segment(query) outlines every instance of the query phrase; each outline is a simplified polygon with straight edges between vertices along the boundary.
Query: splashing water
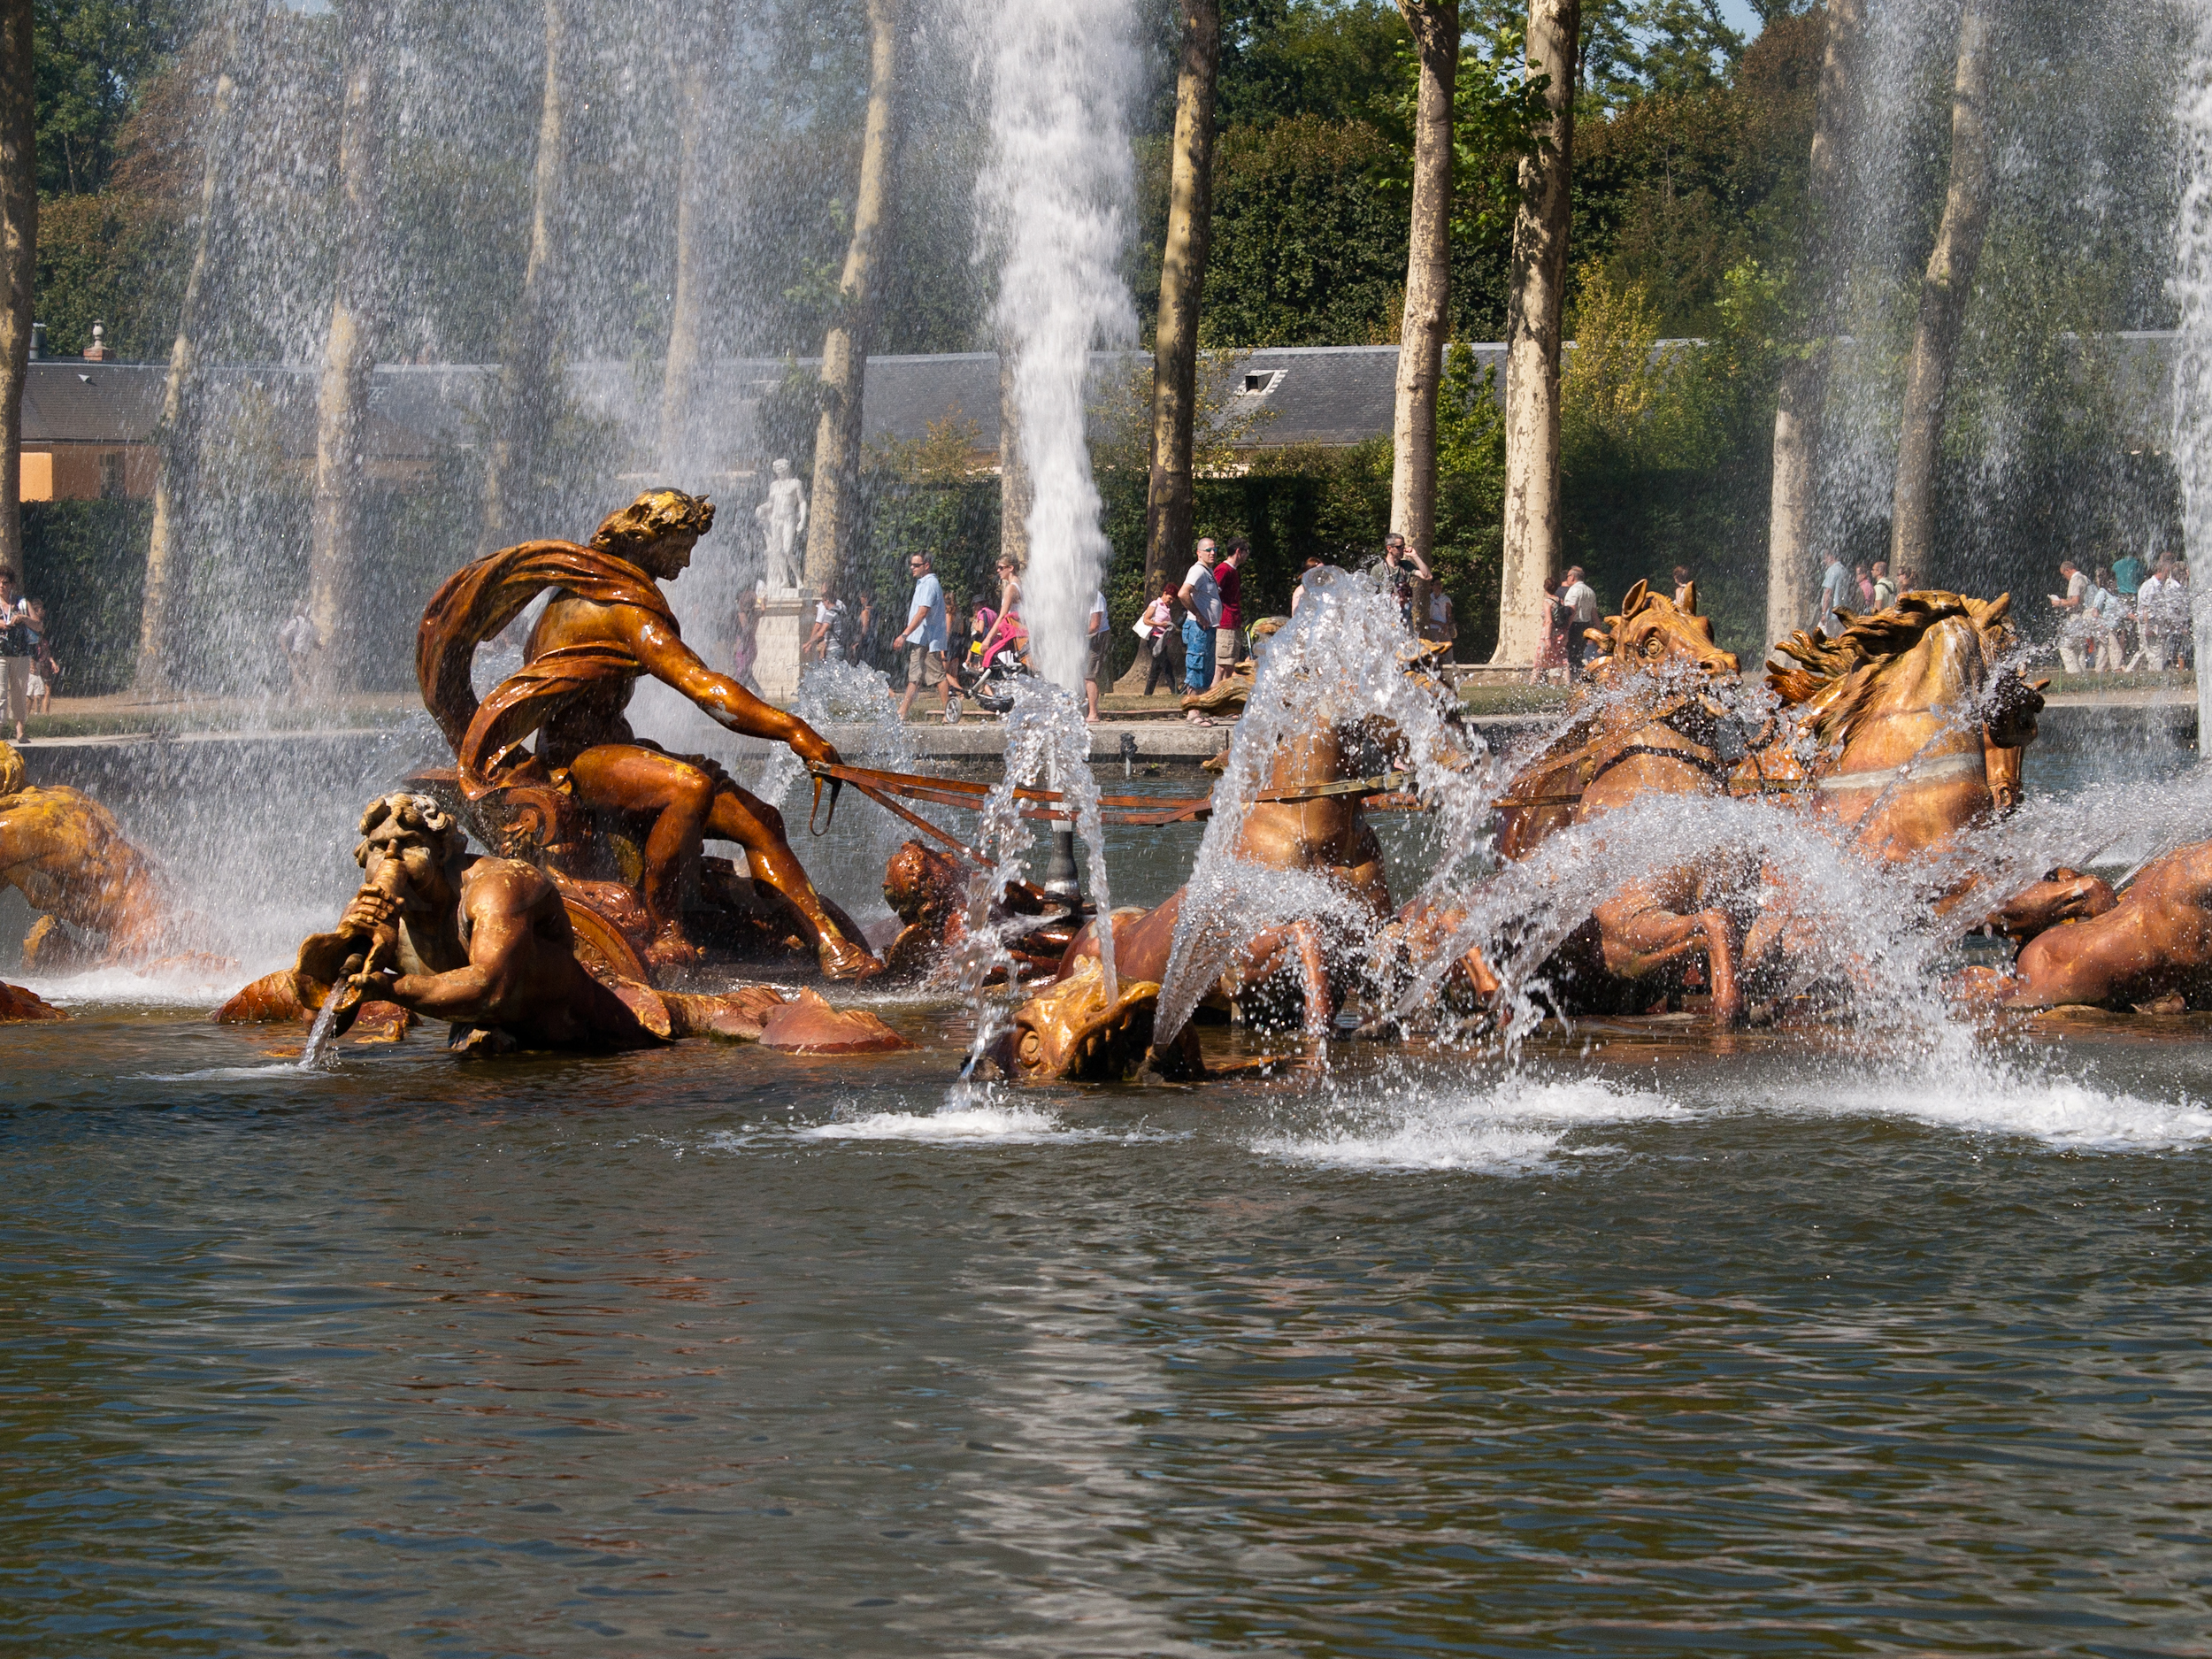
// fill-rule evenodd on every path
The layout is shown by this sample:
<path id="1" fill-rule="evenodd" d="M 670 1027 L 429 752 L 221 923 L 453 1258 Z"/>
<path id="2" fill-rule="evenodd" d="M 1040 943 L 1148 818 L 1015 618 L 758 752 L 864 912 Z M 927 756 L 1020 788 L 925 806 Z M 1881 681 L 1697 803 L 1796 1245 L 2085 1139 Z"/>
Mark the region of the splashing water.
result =
<path id="1" fill-rule="evenodd" d="M 987 862 L 970 886 L 966 934 L 951 955 L 947 972 L 975 1009 L 975 1033 L 963 1076 L 969 1074 L 1004 1032 L 1018 990 L 1018 965 L 1009 948 L 1012 941 L 1037 928 L 1047 918 L 1011 914 L 992 923 L 990 913 L 1024 873 L 1025 856 L 1035 839 L 1015 792 L 1021 787 L 1059 787 L 1075 802 L 1076 826 L 1087 851 L 1090 893 L 1101 922 L 1097 930 L 1102 970 L 1109 1002 L 1119 995 L 1111 927 L 1111 897 L 1096 784 L 1087 766 L 1088 729 L 1074 696 L 1054 683 L 1025 676 L 1014 681 L 1014 704 L 1008 716 L 1004 772 L 979 815 L 974 849 Z M 1004 971 L 1008 996 L 991 998 L 986 982 L 994 971 Z"/>
<path id="2" fill-rule="evenodd" d="M 336 1059 L 333 1031 L 340 1011 L 341 997 L 334 988 L 317 1013 L 297 1064 L 298 1069 L 305 1072 L 335 1070 Z"/>
<path id="3" fill-rule="evenodd" d="M 1171 1041 L 1242 944 L 1267 929 L 1302 920 L 1317 921 L 1333 933 L 1359 937 L 1372 932 L 1372 918 L 1349 895 L 1318 876 L 1259 866 L 1236 856 L 1240 835 L 1283 745 L 1332 722 L 1341 728 L 1365 720 L 1389 733 L 1390 764 L 1412 772 L 1412 785 L 1430 805 L 1437 861 L 1426 891 L 1447 889 L 1466 865 L 1486 852 L 1492 780 L 1486 749 L 1451 723 L 1455 705 L 1407 675 L 1396 653 L 1409 642 L 1395 601 L 1355 572 L 1316 572 L 1307 577 L 1307 596 L 1289 626 L 1256 647 L 1255 690 L 1233 732 L 1225 774 L 1214 791 L 1215 808 L 1189 879 L 1162 991 L 1157 1026 L 1159 1041 Z"/>
<path id="4" fill-rule="evenodd" d="M 1086 396 L 1092 349 L 1135 342 L 1135 312 L 1118 268 L 1134 169 L 1124 117 L 1139 73 L 1129 0 L 972 0 L 987 49 L 993 152 L 978 185 L 979 217 L 986 240 L 1002 251 L 995 321 L 1002 349 L 1010 353 L 1019 443 L 1033 490 L 1023 609 L 1036 665 L 1044 677 L 1072 693 L 1081 689 L 1089 602 L 1110 558 L 1087 442 Z"/>

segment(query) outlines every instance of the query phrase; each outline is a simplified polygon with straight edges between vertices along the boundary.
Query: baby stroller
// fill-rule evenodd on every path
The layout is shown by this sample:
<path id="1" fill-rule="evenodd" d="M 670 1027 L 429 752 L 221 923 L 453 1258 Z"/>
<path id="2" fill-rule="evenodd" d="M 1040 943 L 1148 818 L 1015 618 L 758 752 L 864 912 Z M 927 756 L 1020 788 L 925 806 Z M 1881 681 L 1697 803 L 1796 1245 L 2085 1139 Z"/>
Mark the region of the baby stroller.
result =
<path id="1" fill-rule="evenodd" d="M 955 667 L 955 681 L 958 694 L 986 712 L 1004 715 L 1013 707 L 1013 680 L 1029 672 L 1018 651 L 1027 638 L 1016 616 L 1002 618 L 987 608 L 980 608 L 976 614 L 973 641 L 964 661 Z"/>

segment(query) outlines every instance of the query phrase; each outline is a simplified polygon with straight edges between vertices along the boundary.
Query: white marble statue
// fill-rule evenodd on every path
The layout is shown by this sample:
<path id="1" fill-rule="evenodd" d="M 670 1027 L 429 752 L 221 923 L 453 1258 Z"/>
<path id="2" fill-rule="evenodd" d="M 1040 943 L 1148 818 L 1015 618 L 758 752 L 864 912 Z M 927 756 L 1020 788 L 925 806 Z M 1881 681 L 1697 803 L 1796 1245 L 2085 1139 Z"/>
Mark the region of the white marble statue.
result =
<path id="1" fill-rule="evenodd" d="M 808 519 L 808 505 L 801 481 L 793 477 L 789 461 L 779 458 L 772 463 L 772 478 L 764 500 L 756 508 L 755 516 L 764 534 L 766 558 L 765 584 L 770 594 L 795 594 L 802 584 L 798 554 Z"/>

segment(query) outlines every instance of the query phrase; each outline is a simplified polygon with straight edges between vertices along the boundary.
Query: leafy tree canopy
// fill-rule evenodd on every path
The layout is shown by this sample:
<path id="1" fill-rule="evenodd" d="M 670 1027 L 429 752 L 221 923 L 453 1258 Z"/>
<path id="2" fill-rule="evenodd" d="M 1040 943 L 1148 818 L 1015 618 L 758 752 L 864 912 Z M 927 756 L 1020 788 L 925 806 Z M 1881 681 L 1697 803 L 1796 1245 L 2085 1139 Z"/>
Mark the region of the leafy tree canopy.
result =
<path id="1" fill-rule="evenodd" d="M 137 105 L 142 88 L 177 47 L 187 24 L 185 0 L 34 0 L 34 68 L 39 189 L 42 196 L 95 194 L 104 188 L 118 157 L 121 130 Z"/>

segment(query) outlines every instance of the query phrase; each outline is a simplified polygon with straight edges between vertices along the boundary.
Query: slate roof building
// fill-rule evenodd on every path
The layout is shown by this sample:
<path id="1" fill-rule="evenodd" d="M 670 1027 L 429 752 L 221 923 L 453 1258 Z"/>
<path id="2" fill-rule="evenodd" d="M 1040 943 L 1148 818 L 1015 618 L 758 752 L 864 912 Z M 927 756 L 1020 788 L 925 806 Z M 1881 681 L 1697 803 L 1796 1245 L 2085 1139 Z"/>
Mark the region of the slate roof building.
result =
<path id="1" fill-rule="evenodd" d="M 166 365 L 45 357 L 28 364 L 24 407 L 24 500 L 150 495 L 157 462 L 155 439 L 165 386 Z M 1230 359 L 1230 414 L 1240 419 L 1252 452 L 1295 445 L 1350 445 L 1390 433 L 1397 347 L 1263 349 Z M 871 357 L 863 410 L 867 442 L 921 441 L 935 422 L 973 434 L 978 470 L 995 469 L 1000 434 L 998 365 L 995 353 Z M 399 481 L 426 471 L 438 457 L 478 442 L 476 415 L 495 371 L 487 365 L 380 365 L 372 380 L 365 446 L 373 476 Z M 794 372 L 810 375 L 816 365 L 783 359 L 725 359 L 706 366 L 695 394 L 694 448 L 744 475 L 760 463 L 759 411 Z M 303 463 L 313 456 L 317 373 L 310 368 L 251 365 L 204 369 L 198 393 L 212 407 L 259 403 L 263 426 L 284 456 Z M 654 429 L 660 393 L 657 377 L 641 377 L 630 363 L 586 362 L 569 368 L 570 388 L 583 410 L 634 433 Z M 1094 357 L 1094 377 L 1149 373 L 1149 354 L 1109 353 Z M 1477 346 L 1478 359 L 1502 364 L 1502 347 Z"/>
<path id="2" fill-rule="evenodd" d="M 154 487 L 156 429 L 165 383 L 165 365 L 46 358 L 29 363 L 24 408 L 24 500 L 149 495 Z M 1384 346 L 1259 349 L 1214 359 L 1210 371 L 1230 376 L 1223 416 L 1238 432 L 1232 446 L 1248 461 L 1274 449 L 1356 444 L 1391 434 L 1398 348 Z M 974 469 L 995 472 L 1000 435 L 998 363 L 994 353 L 872 357 L 864 386 L 864 436 L 869 443 L 921 441 L 934 424 L 972 435 Z M 495 371 L 485 365 L 380 366 L 373 376 L 365 448 L 372 476 L 398 482 L 426 472 L 438 458 L 479 442 L 478 411 Z M 764 403 L 795 374 L 811 376 L 814 362 L 757 358 L 717 360 L 700 373 L 687 446 L 710 472 L 749 479 L 765 464 L 759 420 Z M 303 464 L 313 457 L 317 371 L 308 367 L 248 365 L 205 369 L 200 394 L 214 407 L 258 403 L 264 429 L 284 456 Z M 658 430 L 660 378 L 627 362 L 594 361 L 570 365 L 569 386 L 581 410 L 634 434 Z M 2176 336 L 2147 333 L 2112 336 L 2131 403 L 2146 429 L 2163 431 Z M 1094 385 L 1149 373 L 1149 353 L 1097 353 L 1093 359 Z M 1502 397 L 1504 347 L 1473 345 L 1477 370 L 1495 369 L 1495 393 Z"/>

